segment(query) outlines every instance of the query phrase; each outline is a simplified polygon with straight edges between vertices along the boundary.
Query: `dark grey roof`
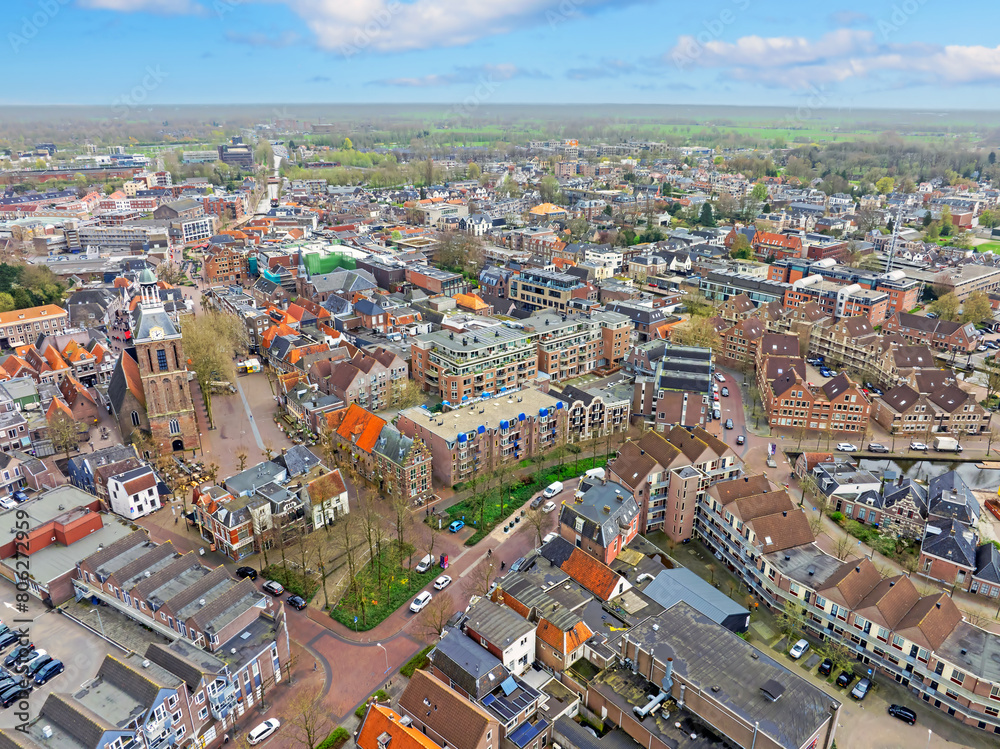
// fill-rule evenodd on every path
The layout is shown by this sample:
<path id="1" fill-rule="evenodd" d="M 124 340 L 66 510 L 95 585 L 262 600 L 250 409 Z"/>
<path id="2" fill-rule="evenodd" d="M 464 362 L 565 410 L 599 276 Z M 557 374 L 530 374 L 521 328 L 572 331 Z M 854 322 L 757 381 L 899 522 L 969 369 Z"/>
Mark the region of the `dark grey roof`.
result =
<path id="1" fill-rule="evenodd" d="M 991 583 L 1000 586 L 1000 550 L 990 542 L 986 542 L 978 547 L 976 554 L 976 570 L 974 577 Z"/>
<path id="2" fill-rule="evenodd" d="M 450 629 L 427 656 L 434 667 L 440 670 L 460 688 L 478 700 L 499 686 L 510 673 L 496 657 L 457 629 Z"/>
<path id="3" fill-rule="evenodd" d="M 405 461 L 413 443 L 412 439 L 404 435 L 393 425 L 388 423 L 382 428 L 372 452 L 384 456 L 395 464 L 401 464 Z"/>
<path id="4" fill-rule="evenodd" d="M 294 445 L 286 450 L 281 456 L 276 457 L 275 462 L 283 464 L 286 468 L 289 477 L 292 478 L 308 473 L 312 468 L 321 463 L 321 460 L 304 445 Z"/>
<path id="5" fill-rule="evenodd" d="M 955 520 L 966 525 L 974 525 L 978 520 L 981 510 L 978 502 L 967 485 L 956 471 L 950 471 L 929 480 L 927 495 L 928 499 L 928 516 Z"/>
<path id="6" fill-rule="evenodd" d="M 946 520 L 942 521 L 933 519 L 927 523 L 921 548 L 922 553 L 932 555 L 959 565 L 975 569 L 977 556 L 975 545 L 975 534 L 966 526 L 954 520 Z"/>
<path id="7" fill-rule="evenodd" d="M 662 571 L 641 592 L 666 609 L 682 601 L 719 625 L 732 616 L 749 616 L 748 610 L 686 568 L 676 568 Z"/>
<path id="8" fill-rule="evenodd" d="M 584 519 L 581 536 L 596 541 L 604 548 L 609 547 L 612 541 L 632 520 L 638 512 L 638 506 L 632 494 L 628 488 L 618 483 L 609 481 L 605 484 L 595 481 L 583 480 L 577 490 L 584 493 L 572 503 L 563 504 L 561 512 L 561 522 L 571 527 L 575 527 L 575 518 L 580 517 Z M 609 507 L 609 512 L 604 512 L 604 507 Z"/>
<path id="9" fill-rule="evenodd" d="M 129 356 L 135 361 L 137 361 L 136 352 L 134 348 L 130 347 L 124 351 L 116 362 L 108 388 L 107 395 L 113 409 L 116 414 L 120 413 L 125 396 L 129 389 L 127 379 L 124 373 L 122 361 L 125 356 Z"/>
<path id="10" fill-rule="evenodd" d="M 481 599 L 469 608 L 465 624 L 489 642 L 502 650 L 534 630 L 534 625 L 508 607 L 499 605 L 487 599 Z"/>
<path id="11" fill-rule="evenodd" d="M 568 560 L 575 548 L 573 544 L 560 536 L 558 536 L 540 548 L 541 556 L 559 568 Z"/>

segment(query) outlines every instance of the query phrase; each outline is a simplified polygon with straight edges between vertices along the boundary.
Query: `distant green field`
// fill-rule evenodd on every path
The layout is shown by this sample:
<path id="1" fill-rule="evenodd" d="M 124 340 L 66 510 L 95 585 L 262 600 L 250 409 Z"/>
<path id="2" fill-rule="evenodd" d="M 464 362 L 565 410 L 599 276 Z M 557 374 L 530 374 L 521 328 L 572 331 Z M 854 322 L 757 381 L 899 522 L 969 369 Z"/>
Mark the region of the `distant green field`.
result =
<path id="1" fill-rule="evenodd" d="M 995 253 L 1000 253 L 1000 242 L 992 242 L 986 242 L 975 246 L 974 248 L 976 252 L 982 252 L 991 251 Z"/>

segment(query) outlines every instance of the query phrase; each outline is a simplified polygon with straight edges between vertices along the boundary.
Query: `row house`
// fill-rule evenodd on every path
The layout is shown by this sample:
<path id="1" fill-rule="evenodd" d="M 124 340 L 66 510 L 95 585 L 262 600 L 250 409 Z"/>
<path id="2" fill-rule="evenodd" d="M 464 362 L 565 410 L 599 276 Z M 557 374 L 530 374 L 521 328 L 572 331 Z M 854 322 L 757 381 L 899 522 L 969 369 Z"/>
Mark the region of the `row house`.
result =
<path id="1" fill-rule="evenodd" d="M 758 259 L 765 261 L 781 260 L 787 257 L 801 257 L 803 253 L 803 246 L 801 238 L 795 235 L 771 233 L 758 230 L 751 241 L 751 245 Z"/>
<path id="2" fill-rule="evenodd" d="M 350 359 L 337 358 L 320 360 L 313 363 L 309 370 L 309 378 L 324 394 L 336 396 L 349 403 L 356 403 L 364 408 L 376 411 L 383 410 L 392 404 L 408 381 L 408 365 L 403 359 L 388 349 L 378 347 L 371 352 L 358 349 Z"/>
<path id="3" fill-rule="evenodd" d="M 525 389 L 506 397 L 502 396 L 485 399 L 438 415 L 422 407 L 411 408 L 401 412 L 396 425 L 402 433 L 415 440 L 419 438 L 433 456 L 433 475 L 442 483 L 449 486 L 467 479 L 478 472 L 495 470 L 544 453 L 567 439 L 567 411 L 565 403 L 553 395 L 533 389 Z"/>
<path id="4" fill-rule="evenodd" d="M 565 386 L 559 396 L 567 405 L 567 441 L 578 443 L 626 431 L 629 425 L 631 394 L 627 391 L 623 393 L 612 388 L 585 390 L 572 386 Z"/>
<path id="5" fill-rule="evenodd" d="M 884 332 L 895 334 L 911 344 L 924 345 L 938 350 L 956 352 L 962 354 L 970 353 L 976 349 L 978 342 L 975 326 L 971 323 L 961 323 L 932 318 L 897 311 L 885 321 Z"/>
<path id="6" fill-rule="evenodd" d="M 882 336 L 881 348 L 874 358 L 870 369 L 881 387 L 888 389 L 909 380 L 914 374 L 924 372 L 939 372 L 939 365 L 933 353 L 927 345 L 908 345 L 896 334 Z"/>
<path id="7" fill-rule="evenodd" d="M 967 623 L 949 595 L 940 592 L 922 597 L 908 577 L 902 575 L 884 578 L 868 558 L 840 562 L 814 545 L 807 521 L 804 528 L 792 532 L 778 524 L 768 528 L 768 536 L 762 544 L 758 527 L 756 534 L 726 508 L 735 498 L 751 498 L 770 482 L 762 476 L 742 478 L 713 488 L 708 499 L 699 510 L 698 534 L 747 585 L 756 597 L 768 607 L 781 610 L 788 601 L 801 608 L 808 632 L 822 640 L 830 639 L 846 646 L 865 664 L 912 690 L 917 696 L 968 725 L 1000 735 L 1000 674 L 969 654 L 997 648 L 996 635 Z M 802 511 L 795 508 L 786 511 L 789 517 Z"/>
<path id="8" fill-rule="evenodd" d="M 859 386 L 842 373 L 820 386 L 807 382 L 794 367 L 770 383 L 769 390 L 760 390 L 769 425 L 823 431 L 863 433 L 867 431 L 871 405 Z"/>
<path id="9" fill-rule="evenodd" d="M 637 503 L 640 511 L 639 524 L 642 534 L 659 530 L 678 542 L 692 537 L 696 503 L 710 485 L 735 477 L 740 471 L 735 453 L 721 440 L 700 427 L 689 430 L 677 425 L 665 434 L 654 431 L 647 432 L 637 441 L 626 442 L 608 465 L 609 477 L 627 487 Z"/>
<path id="10" fill-rule="evenodd" d="M 341 422 L 335 427 L 335 441 L 338 452 L 346 454 L 351 463 L 364 477 L 378 486 L 383 495 L 404 498 L 412 502 L 422 503 L 430 499 L 433 493 L 432 474 L 437 475 L 439 458 L 423 435 L 415 434 L 404 425 L 403 417 L 407 412 L 401 412 L 400 419 L 395 426 L 356 404 L 352 404 L 339 417 Z"/>
<path id="11" fill-rule="evenodd" d="M 33 343 L 42 334 L 54 334 L 64 332 L 68 326 L 69 315 L 65 310 L 53 304 L 0 313 L 0 347 L 11 349 L 21 345 Z"/>
<path id="12" fill-rule="evenodd" d="M 721 317 L 711 319 L 721 339 L 721 348 L 719 354 L 719 358 L 729 364 L 755 361 L 757 357 L 757 351 L 758 343 L 765 334 L 766 327 L 761 320 L 755 317 L 746 317 L 741 319 L 733 324 Z"/>
<path id="13" fill-rule="evenodd" d="M 757 309 L 757 305 L 745 294 L 740 293 L 732 296 L 722 302 L 718 309 L 718 316 L 724 320 L 732 323 L 736 323 L 746 319 L 754 315 Z"/>
<path id="14" fill-rule="evenodd" d="M 956 384 L 943 385 L 927 395 L 907 384 L 900 384 L 874 400 L 871 417 L 891 434 L 923 435 L 928 439 L 937 434 L 974 435 L 989 432 L 992 413 L 981 406 L 973 395 L 963 390 Z"/>

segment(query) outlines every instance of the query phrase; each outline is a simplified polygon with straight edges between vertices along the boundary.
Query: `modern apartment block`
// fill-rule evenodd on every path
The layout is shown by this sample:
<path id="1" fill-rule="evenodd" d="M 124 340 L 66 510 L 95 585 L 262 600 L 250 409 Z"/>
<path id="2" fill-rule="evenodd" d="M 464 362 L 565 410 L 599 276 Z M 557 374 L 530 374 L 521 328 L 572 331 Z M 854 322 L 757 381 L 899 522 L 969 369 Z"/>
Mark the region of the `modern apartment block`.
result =
<path id="1" fill-rule="evenodd" d="M 523 331 L 500 326 L 474 332 L 458 333 L 443 330 L 417 336 L 411 340 L 411 376 L 425 391 L 435 391 L 445 400 L 451 403 L 459 403 L 487 393 L 493 394 L 516 388 L 534 380 L 537 374 L 537 347 L 533 337 Z"/>
<path id="2" fill-rule="evenodd" d="M 856 284 L 865 289 L 885 292 L 889 297 L 888 312 L 907 312 L 918 304 L 923 286 L 921 281 L 907 277 L 904 271 L 899 270 L 882 273 L 863 270 L 839 264 L 829 259 L 816 261 L 800 258 L 790 258 L 779 260 L 770 265 L 768 278 L 773 281 L 791 283 L 812 275 L 818 275 L 828 281 L 845 286 Z"/>
<path id="3" fill-rule="evenodd" d="M 527 269 L 509 280 L 509 298 L 524 307 L 533 310 L 550 309 L 564 313 L 570 306 L 571 299 L 581 299 L 596 298 L 596 289 L 574 275 L 553 271 Z"/>
<path id="4" fill-rule="evenodd" d="M 821 640 L 831 639 L 844 645 L 865 664 L 911 690 L 914 695 L 968 725 L 1000 735 L 1000 666 L 986 654 L 1000 652 L 1000 636 L 966 622 L 952 598 L 944 592 L 922 595 L 907 575 L 883 577 L 871 560 L 865 558 L 840 561 L 817 547 L 805 517 L 783 490 L 775 491 L 765 475 L 741 478 L 714 486 L 698 506 L 697 533 L 766 607 L 782 610 L 789 601 L 801 612 L 807 632 Z"/>
<path id="5" fill-rule="evenodd" d="M 820 386 L 807 381 L 796 368 L 792 367 L 759 391 L 771 426 L 777 426 L 839 432 L 853 432 L 861 434 L 867 431 L 871 405 L 859 386 L 843 372 Z"/>
<path id="6" fill-rule="evenodd" d="M 563 401 L 552 395 L 533 389 L 524 389 L 437 414 L 421 406 L 401 411 L 396 425 L 403 434 L 413 439 L 419 438 L 431 450 L 434 477 L 448 486 L 467 479 L 475 473 L 494 470 L 545 452 L 567 437 L 567 410 Z"/>
<path id="7" fill-rule="evenodd" d="M 639 523 L 640 532 L 664 531 L 674 541 L 682 541 L 692 537 L 696 506 L 710 485 L 738 476 L 740 471 L 736 456 L 723 441 L 698 426 L 690 430 L 677 426 L 666 433 L 648 432 L 635 442 L 629 441 L 620 449 L 616 458 L 608 466 L 609 476 L 629 489 L 638 504 L 640 512 Z"/>

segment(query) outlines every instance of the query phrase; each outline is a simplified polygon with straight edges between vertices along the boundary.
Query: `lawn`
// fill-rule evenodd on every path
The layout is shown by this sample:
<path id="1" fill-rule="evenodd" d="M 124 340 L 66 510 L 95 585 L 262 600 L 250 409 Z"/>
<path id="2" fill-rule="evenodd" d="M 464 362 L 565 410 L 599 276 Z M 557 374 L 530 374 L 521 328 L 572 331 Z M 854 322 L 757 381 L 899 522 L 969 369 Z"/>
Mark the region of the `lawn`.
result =
<path id="1" fill-rule="evenodd" d="M 508 517 L 539 491 L 555 481 L 563 481 L 580 475 L 591 468 L 604 466 L 607 462 L 607 456 L 599 456 L 595 458 L 582 458 L 577 461 L 569 459 L 563 466 L 553 466 L 542 471 L 540 476 L 536 473 L 515 482 L 501 492 L 498 487 L 491 487 L 446 509 L 449 516 L 455 520 L 464 520 L 466 524 L 476 528 L 476 532 L 464 543 L 469 546 L 475 545 L 502 521 Z"/>
<path id="2" fill-rule="evenodd" d="M 973 249 L 977 252 L 982 252 L 991 251 L 994 253 L 1000 253 L 1000 242 L 989 241 L 976 245 Z"/>
<path id="3" fill-rule="evenodd" d="M 292 567 L 285 567 L 279 562 L 268 566 L 260 573 L 263 578 L 277 581 L 288 591 L 309 601 L 319 588 L 319 582 L 311 577 L 302 575 L 298 570 Z"/>
<path id="4" fill-rule="evenodd" d="M 404 544 L 401 555 L 395 542 L 385 542 L 381 552 L 375 554 L 374 558 L 359 571 L 353 583 L 332 611 L 331 616 L 339 622 L 357 631 L 367 631 L 376 626 L 409 600 L 435 576 L 435 567 L 422 574 L 406 568 L 403 563 L 408 563 L 414 550 L 410 544 Z"/>

